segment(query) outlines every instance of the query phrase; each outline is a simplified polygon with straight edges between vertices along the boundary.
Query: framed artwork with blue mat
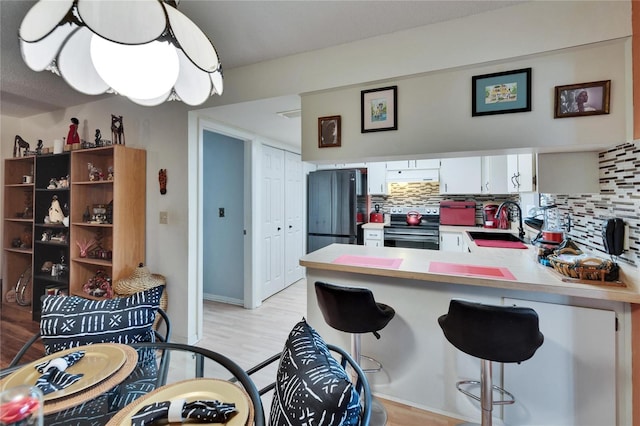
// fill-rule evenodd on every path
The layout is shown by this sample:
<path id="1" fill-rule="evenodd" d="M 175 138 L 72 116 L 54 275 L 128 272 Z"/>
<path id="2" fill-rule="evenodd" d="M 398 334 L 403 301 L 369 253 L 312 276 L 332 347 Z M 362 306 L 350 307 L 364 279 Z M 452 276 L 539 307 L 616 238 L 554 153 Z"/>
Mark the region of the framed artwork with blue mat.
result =
<path id="1" fill-rule="evenodd" d="M 472 76 L 472 117 L 478 116 L 524 112 L 531 111 L 531 68 L 527 68 L 516 70 L 482 75 Z"/>

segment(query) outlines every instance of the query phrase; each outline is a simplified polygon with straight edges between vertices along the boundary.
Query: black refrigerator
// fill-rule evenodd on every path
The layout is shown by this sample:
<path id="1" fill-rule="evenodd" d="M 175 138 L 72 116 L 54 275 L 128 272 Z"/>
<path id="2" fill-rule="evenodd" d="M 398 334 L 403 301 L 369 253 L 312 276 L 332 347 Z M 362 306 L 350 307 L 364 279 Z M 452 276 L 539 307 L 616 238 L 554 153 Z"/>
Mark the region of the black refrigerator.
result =
<path id="1" fill-rule="evenodd" d="M 310 172 L 308 176 L 307 231 L 307 253 L 314 251 L 334 243 L 357 244 L 359 235 L 359 227 L 356 221 L 358 208 L 366 201 L 366 176 L 356 169 L 345 169 L 341 170 L 323 170 Z"/>

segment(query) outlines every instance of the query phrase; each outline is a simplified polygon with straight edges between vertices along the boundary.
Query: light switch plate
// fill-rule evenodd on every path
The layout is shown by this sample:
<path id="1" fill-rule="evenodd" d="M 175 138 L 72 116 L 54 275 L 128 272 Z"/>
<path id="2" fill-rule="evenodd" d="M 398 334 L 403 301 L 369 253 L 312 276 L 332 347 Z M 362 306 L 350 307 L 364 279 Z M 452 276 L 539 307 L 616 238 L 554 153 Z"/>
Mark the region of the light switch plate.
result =
<path id="1" fill-rule="evenodd" d="M 168 224 L 168 212 L 165 211 L 161 211 L 159 215 L 159 223 L 162 224 Z"/>

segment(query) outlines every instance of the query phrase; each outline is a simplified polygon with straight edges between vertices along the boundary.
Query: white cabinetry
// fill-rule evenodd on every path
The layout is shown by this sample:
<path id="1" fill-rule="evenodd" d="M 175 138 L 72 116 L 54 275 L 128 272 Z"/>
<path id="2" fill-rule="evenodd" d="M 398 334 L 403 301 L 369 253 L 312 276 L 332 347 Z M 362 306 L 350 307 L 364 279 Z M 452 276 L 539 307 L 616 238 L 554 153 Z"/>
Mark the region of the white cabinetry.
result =
<path id="1" fill-rule="evenodd" d="M 481 192 L 482 170 L 481 157 L 462 157 L 456 158 L 442 159 L 440 167 L 440 194 L 475 194 Z"/>
<path id="2" fill-rule="evenodd" d="M 504 423 L 515 425 L 549 425 L 562 426 L 567 425 L 595 426 L 620 424 L 616 419 L 616 388 L 616 345 L 615 312 L 605 310 L 504 298 L 504 304 L 531 307 L 538 313 L 541 331 L 544 336 L 544 342 L 531 359 L 518 364 L 504 364 L 504 388 L 516 396 L 516 403 L 504 409 Z"/>
<path id="3" fill-rule="evenodd" d="M 508 190 L 510 193 L 521 192 L 532 192 L 536 190 L 535 185 L 535 162 L 533 154 L 516 154 L 507 156 L 507 178 Z"/>
<path id="4" fill-rule="evenodd" d="M 436 169 L 440 167 L 440 159 L 422 159 L 418 160 L 413 160 L 391 161 L 386 162 L 387 170 L 398 170 L 421 169 Z"/>
<path id="5" fill-rule="evenodd" d="M 378 247 L 384 247 L 384 233 L 383 229 L 363 229 L 364 238 L 363 236 L 365 246 Z"/>
<path id="6" fill-rule="evenodd" d="M 599 161 L 597 152 L 573 152 L 571 153 L 537 154 L 537 176 L 538 192 L 542 193 L 565 194 L 574 194 L 597 193 L 600 191 L 599 182 Z"/>
<path id="7" fill-rule="evenodd" d="M 386 164 L 383 162 L 375 162 L 371 163 L 367 163 L 367 175 L 368 193 L 371 195 L 387 195 L 388 191 L 386 179 Z"/>
<path id="8" fill-rule="evenodd" d="M 362 162 L 358 163 L 336 163 L 318 164 L 316 168 L 318 170 L 333 169 L 337 169 L 364 168 L 366 167 L 366 163 Z"/>
<path id="9" fill-rule="evenodd" d="M 440 231 L 440 251 L 464 252 L 465 248 L 465 245 L 463 240 L 463 236 L 462 232 Z"/>
<path id="10" fill-rule="evenodd" d="M 482 194 L 504 194 L 508 193 L 507 178 L 507 155 L 501 155 L 497 156 L 482 156 Z"/>

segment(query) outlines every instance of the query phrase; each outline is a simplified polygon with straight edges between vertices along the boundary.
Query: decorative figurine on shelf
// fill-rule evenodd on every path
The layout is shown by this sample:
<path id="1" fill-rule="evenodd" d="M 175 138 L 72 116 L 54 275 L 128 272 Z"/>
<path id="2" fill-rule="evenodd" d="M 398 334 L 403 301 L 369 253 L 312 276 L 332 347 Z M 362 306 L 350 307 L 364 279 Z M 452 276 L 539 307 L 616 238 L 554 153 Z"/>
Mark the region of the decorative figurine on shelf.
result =
<path id="1" fill-rule="evenodd" d="M 89 279 L 83 286 L 83 291 L 88 294 L 95 297 L 105 297 L 109 299 L 113 297 L 113 292 L 111 284 L 111 278 L 107 274 L 104 269 L 101 268 L 96 270 L 95 276 Z"/>
<path id="2" fill-rule="evenodd" d="M 54 178 L 51 178 L 48 187 L 47 185 L 47 189 L 54 189 L 58 188 L 58 180 Z"/>
<path id="3" fill-rule="evenodd" d="M 125 139 L 123 123 L 123 116 L 118 116 L 111 114 L 111 127 L 113 144 L 120 144 L 125 145 Z"/>
<path id="4" fill-rule="evenodd" d="M 114 170 L 113 166 L 109 166 L 107 170 L 108 170 L 107 179 L 109 181 L 113 181 L 114 177 Z"/>
<path id="5" fill-rule="evenodd" d="M 79 121 L 77 118 L 73 117 L 71 119 L 71 123 L 73 123 L 69 126 L 69 130 L 66 142 L 67 145 L 79 144 L 80 142 L 80 138 L 78 133 L 78 129 Z"/>
<path id="6" fill-rule="evenodd" d="M 29 143 L 24 140 L 21 136 L 17 135 L 16 135 L 14 140 L 13 157 L 25 157 L 29 152 L 29 147 L 30 147 Z"/>
<path id="7" fill-rule="evenodd" d="M 88 163 L 89 179 L 91 181 L 98 181 L 102 180 L 103 176 L 101 169 L 98 168 L 93 165 L 93 163 Z"/>
<path id="8" fill-rule="evenodd" d="M 91 248 L 93 248 L 96 243 L 95 239 L 91 238 L 89 241 L 88 239 L 76 240 L 76 245 L 80 248 L 79 257 L 84 258 L 86 258 L 88 253 Z"/>
<path id="9" fill-rule="evenodd" d="M 95 132 L 95 136 L 94 141 L 97 147 L 100 143 L 101 139 L 102 138 L 100 129 L 96 129 Z"/>
<path id="10" fill-rule="evenodd" d="M 54 195 L 52 199 L 51 205 L 49 208 L 49 222 L 53 224 L 63 223 L 65 217 L 59 202 L 57 195 Z"/>
<path id="11" fill-rule="evenodd" d="M 91 218 L 91 215 L 89 210 L 89 206 L 87 206 L 85 211 L 83 214 L 83 222 L 90 222 Z"/>
<path id="12" fill-rule="evenodd" d="M 37 144 L 36 151 L 36 155 L 40 155 L 42 154 L 43 146 L 43 141 L 40 139 L 39 139 Z"/>

